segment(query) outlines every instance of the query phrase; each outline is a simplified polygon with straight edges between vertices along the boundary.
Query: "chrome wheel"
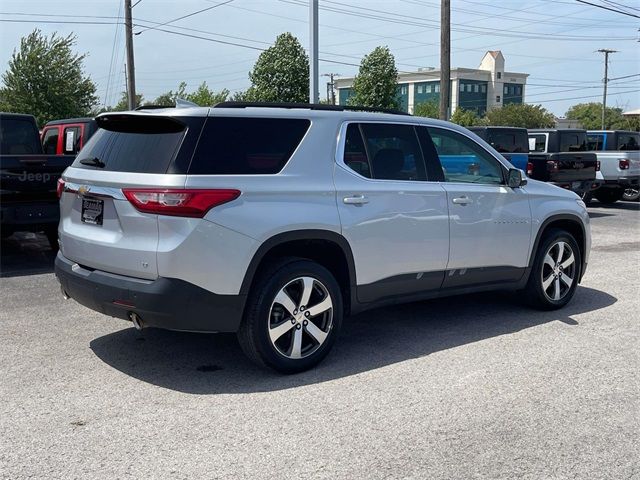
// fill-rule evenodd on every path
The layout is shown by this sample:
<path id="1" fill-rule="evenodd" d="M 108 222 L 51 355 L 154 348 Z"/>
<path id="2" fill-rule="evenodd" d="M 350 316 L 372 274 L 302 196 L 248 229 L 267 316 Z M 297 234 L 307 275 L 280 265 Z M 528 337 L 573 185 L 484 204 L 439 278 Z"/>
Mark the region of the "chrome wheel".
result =
<path id="1" fill-rule="evenodd" d="M 269 336 L 271 343 L 280 354 L 291 359 L 300 359 L 311 355 L 323 345 L 330 333 L 333 323 L 333 302 L 327 288 L 317 279 L 310 277 L 300 277 L 291 281 L 279 290 L 272 303 L 269 314 Z"/>
<path id="2" fill-rule="evenodd" d="M 541 275 L 542 277 L 542 288 L 544 293 L 547 298 L 554 301 L 558 301 L 564 298 L 569 292 L 575 280 L 576 266 L 575 255 L 570 245 L 564 241 L 560 240 L 552 244 L 545 254 Z"/>
<path id="3" fill-rule="evenodd" d="M 633 201 L 637 200 L 640 196 L 640 190 L 637 188 L 627 188 L 626 190 L 625 188 L 623 195 L 623 199 L 627 201 Z"/>

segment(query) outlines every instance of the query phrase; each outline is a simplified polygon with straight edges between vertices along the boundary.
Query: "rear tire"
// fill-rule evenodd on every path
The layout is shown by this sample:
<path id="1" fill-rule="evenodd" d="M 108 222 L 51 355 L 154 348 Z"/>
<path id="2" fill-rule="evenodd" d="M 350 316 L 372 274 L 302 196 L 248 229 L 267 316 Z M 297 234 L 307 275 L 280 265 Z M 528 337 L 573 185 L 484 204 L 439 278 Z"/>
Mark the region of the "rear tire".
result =
<path id="1" fill-rule="evenodd" d="M 245 314 L 238 332 L 238 338 L 241 348 L 250 359 L 259 365 L 269 367 L 279 372 L 289 374 L 303 371 L 313 367 L 323 360 L 333 345 L 340 329 L 343 317 L 343 305 L 340 287 L 333 276 L 326 268 L 312 261 L 295 258 L 285 258 L 263 270 L 252 287 L 245 310 Z"/>
<path id="2" fill-rule="evenodd" d="M 626 201 L 637 201 L 640 197 L 640 189 L 637 187 L 633 188 L 628 188 L 624 190 L 622 199 Z"/>
<path id="3" fill-rule="evenodd" d="M 577 242 L 571 234 L 561 229 L 552 229 L 545 233 L 539 245 L 524 293 L 527 303 L 533 307 L 544 310 L 554 310 L 564 307 L 572 298 L 577 288 L 578 282 L 581 276 L 582 262 L 581 254 Z"/>
<path id="4" fill-rule="evenodd" d="M 595 198 L 599 201 L 604 204 L 612 204 L 623 198 L 624 190 L 620 188 L 601 188 L 594 193 Z"/>

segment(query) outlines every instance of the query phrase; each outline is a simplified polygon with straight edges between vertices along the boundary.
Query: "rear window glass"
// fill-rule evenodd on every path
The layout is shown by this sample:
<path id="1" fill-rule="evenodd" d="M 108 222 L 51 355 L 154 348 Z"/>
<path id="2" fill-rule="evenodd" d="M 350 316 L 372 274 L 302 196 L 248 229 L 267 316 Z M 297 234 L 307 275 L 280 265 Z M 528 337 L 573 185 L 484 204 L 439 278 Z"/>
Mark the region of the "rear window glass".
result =
<path id="1" fill-rule="evenodd" d="M 560 152 L 588 151 L 588 147 L 586 133 L 560 133 Z"/>
<path id="2" fill-rule="evenodd" d="M 626 133 L 619 133 L 618 135 L 617 150 L 622 151 L 634 151 L 640 149 L 640 134 Z"/>
<path id="3" fill-rule="evenodd" d="M 33 122 L 25 119 L 5 117 L 2 116 L 0 128 L 0 153 L 11 155 L 36 154 L 41 153 L 41 148 L 39 134 Z"/>
<path id="4" fill-rule="evenodd" d="M 164 120 L 159 118 L 147 119 L 139 117 L 130 117 L 103 122 L 102 127 L 89 140 L 74 161 L 73 167 L 137 173 L 165 173 L 168 169 L 179 148 L 185 133 L 184 126 L 172 120 Z"/>
<path id="5" fill-rule="evenodd" d="M 591 151 L 599 151 L 603 150 L 603 144 L 604 136 L 600 134 L 596 134 L 598 135 L 587 135 L 588 149 Z"/>
<path id="6" fill-rule="evenodd" d="M 529 151 L 528 146 L 528 136 L 526 130 L 505 130 L 501 131 L 492 129 L 487 131 L 487 142 L 499 152 L 502 153 L 526 153 Z"/>
<path id="7" fill-rule="evenodd" d="M 310 125 L 310 121 L 305 119 L 272 118 L 220 117 L 209 117 L 206 122 L 189 170 L 189 174 L 229 175 L 258 174 L 274 174 L 280 172 L 302 140 Z"/>

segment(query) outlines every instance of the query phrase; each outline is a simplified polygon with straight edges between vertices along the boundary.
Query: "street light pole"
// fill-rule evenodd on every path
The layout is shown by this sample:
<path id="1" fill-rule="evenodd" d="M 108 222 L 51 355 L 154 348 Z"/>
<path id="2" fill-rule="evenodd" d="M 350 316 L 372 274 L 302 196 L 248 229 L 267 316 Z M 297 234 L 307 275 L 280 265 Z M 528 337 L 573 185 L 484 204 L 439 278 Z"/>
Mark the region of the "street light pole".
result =
<path id="1" fill-rule="evenodd" d="M 309 4 L 310 6 L 310 94 L 309 96 L 311 104 L 319 102 L 319 80 L 318 41 L 318 0 L 310 0 Z"/>

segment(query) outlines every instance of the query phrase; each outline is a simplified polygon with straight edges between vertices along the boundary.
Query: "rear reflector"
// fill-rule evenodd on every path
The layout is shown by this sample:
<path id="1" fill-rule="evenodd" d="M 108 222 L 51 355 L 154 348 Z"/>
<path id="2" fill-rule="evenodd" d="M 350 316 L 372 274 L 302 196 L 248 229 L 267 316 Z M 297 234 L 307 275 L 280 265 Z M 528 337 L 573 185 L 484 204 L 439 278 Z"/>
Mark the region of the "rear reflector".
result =
<path id="1" fill-rule="evenodd" d="M 123 189 L 123 193 L 136 209 L 142 212 L 162 215 L 201 218 L 212 208 L 236 199 L 242 192 L 234 189 Z"/>
<path id="2" fill-rule="evenodd" d="M 60 199 L 62 194 L 64 190 L 65 184 L 64 180 L 62 178 L 58 178 L 56 187 L 56 191 L 58 199 Z"/>

